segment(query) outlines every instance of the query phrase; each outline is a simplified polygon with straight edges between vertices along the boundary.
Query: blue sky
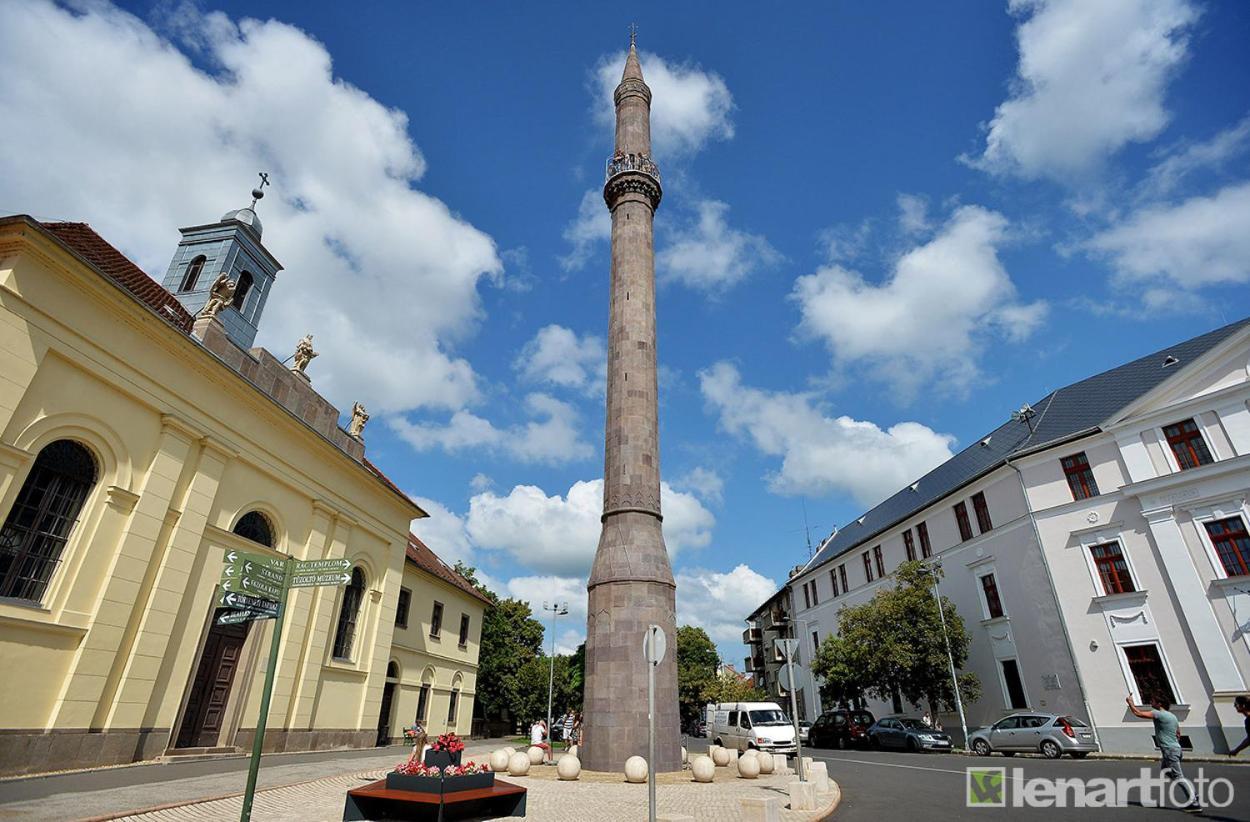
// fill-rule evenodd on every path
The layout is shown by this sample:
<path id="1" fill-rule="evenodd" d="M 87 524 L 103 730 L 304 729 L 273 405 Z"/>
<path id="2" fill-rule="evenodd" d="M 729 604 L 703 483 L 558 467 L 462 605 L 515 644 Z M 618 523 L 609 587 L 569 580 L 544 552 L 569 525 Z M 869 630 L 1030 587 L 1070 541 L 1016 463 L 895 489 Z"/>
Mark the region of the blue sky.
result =
<path id="1" fill-rule="evenodd" d="M 280 354 L 310 331 L 321 354 L 308 373 L 342 410 L 361 399 L 374 415 L 366 432 L 368 455 L 433 514 L 415 528 L 442 557 L 475 563 L 498 589 L 534 601 L 569 599 L 573 615 L 556 631 L 562 648 L 581 641 L 585 580 L 598 532 L 608 265 L 601 167 L 611 148 L 610 91 L 619 76 L 629 23 L 637 22 L 666 197 L 656 219 L 664 504 L 682 621 L 703 625 L 739 665 L 741 619 L 807 557 L 804 508 L 814 542 L 1054 387 L 1250 314 L 1250 6 L 1185 0 L 824 4 L 764 9 L 757 4 L 590 4 L 92 3 L 67 7 L 17 0 L 0 11 L 0 210 L 88 222 L 159 279 L 177 242 L 177 230 L 244 204 L 259 169 L 275 182 L 260 208 L 267 246 L 284 262 L 258 341 Z"/>

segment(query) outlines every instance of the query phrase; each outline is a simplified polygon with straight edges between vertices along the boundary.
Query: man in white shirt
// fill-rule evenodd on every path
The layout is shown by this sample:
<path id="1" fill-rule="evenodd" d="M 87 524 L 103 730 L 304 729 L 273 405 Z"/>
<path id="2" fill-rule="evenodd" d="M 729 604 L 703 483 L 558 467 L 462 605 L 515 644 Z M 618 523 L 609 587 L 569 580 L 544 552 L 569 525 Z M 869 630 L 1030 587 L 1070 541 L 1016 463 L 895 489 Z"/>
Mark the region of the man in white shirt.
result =
<path id="1" fill-rule="evenodd" d="M 552 764 L 550 745 L 546 742 L 547 732 L 546 722 L 542 719 L 537 719 L 531 727 L 531 746 L 541 748 L 544 752 L 544 764 Z"/>

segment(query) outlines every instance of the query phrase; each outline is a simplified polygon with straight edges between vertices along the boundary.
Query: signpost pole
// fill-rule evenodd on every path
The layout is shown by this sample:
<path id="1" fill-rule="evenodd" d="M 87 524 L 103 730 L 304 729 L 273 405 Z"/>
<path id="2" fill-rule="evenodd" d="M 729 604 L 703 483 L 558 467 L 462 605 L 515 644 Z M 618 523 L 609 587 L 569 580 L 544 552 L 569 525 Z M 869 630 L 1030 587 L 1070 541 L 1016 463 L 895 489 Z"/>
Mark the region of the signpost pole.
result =
<path id="1" fill-rule="evenodd" d="M 281 638 L 287 607 L 287 584 L 289 583 L 293 561 L 289 558 L 284 562 L 282 590 L 282 597 L 274 624 L 268 663 L 255 734 L 240 818 L 240 822 L 250 822 L 258 773 L 276 669 L 278 663 Z"/>
<path id="2" fill-rule="evenodd" d="M 648 629 L 650 647 L 651 653 L 647 654 L 648 670 L 648 715 L 649 719 L 648 776 L 648 822 L 655 822 L 657 808 L 655 779 L 656 775 L 655 758 L 655 677 L 656 668 L 659 662 L 659 656 L 656 652 L 656 634 L 661 630 L 658 626 L 652 625 Z"/>
<path id="3" fill-rule="evenodd" d="M 796 765 L 800 782 L 806 781 L 803 765 L 799 723 L 797 711 L 796 690 L 796 684 L 793 669 L 793 650 L 797 644 L 797 640 L 782 640 L 785 651 L 787 669 L 789 681 L 789 692 L 796 747 Z"/>

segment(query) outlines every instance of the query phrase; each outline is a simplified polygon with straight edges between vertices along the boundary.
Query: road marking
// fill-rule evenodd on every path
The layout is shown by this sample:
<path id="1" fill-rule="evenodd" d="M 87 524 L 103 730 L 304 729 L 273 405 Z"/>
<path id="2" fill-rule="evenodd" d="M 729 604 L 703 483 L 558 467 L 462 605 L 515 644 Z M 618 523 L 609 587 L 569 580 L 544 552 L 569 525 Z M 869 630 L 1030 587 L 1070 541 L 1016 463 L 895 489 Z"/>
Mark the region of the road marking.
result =
<path id="1" fill-rule="evenodd" d="M 965 776 L 965 771 L 961 770 L 957 771 L 948 769 L 919 766 L 876 761 L 868 761 L 844 758 L 842 757 L 820 756 L 819 758 L 828 760 L 832 762 L 845 762 L 875 766 L 882 766 L 927 771 L 955 774 L 961 776 Z"/>

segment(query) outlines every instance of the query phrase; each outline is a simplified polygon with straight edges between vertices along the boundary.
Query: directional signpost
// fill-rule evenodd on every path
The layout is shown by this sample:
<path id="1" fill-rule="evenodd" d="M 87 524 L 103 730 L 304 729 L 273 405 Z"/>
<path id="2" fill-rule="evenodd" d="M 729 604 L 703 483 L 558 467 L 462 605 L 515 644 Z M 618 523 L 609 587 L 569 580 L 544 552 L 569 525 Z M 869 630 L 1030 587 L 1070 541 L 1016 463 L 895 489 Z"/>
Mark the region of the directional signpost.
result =
<path id="1" fill-rule="evenodd" d="M 796 767 L 800 782 L 806 781 L 803 764 L 802 747 L 796 701 L 795 674 L 794 670 L 796 666 L 793 659 L 798 647 L 797 640 L 792 638 L 777 638 L 775 642 L 776 647 L 782 654 L 786 661 L 786 668 L 782 669 L 780 678 L 783 682 L 783 687 L 789 692 L 792 722 L 794 723 L 794 735 L 796 746 Z"/>
<path id="2" fill-rule="evenodd" d="M 249 822 L 251 813 L 278 658 L 288 593 L 291 588 L 344 585 L 350 582 L 350 561 L 345 559 L 318 559 L 301 561 L 232 550 L 226 553 L 220 584 L 222 591 L 219 601 L 221 606 L 232 609 L 218 616 L 217 623 L 223 625 L 266 619 L 275 619 L 268 663 L 241 814 L 241 822 Z"/>
<path id="3" fill-rule="evenodd" d="M 644 657 L 648 665 L 648 712 L 649 719 L 648 774 L 648 822 L 656 822 L 655 754 L 655 669 L 662 661 L 666 652 L 666 636 L 660 626 L 651 624 L 644 635 L 643 649 Z"/>

